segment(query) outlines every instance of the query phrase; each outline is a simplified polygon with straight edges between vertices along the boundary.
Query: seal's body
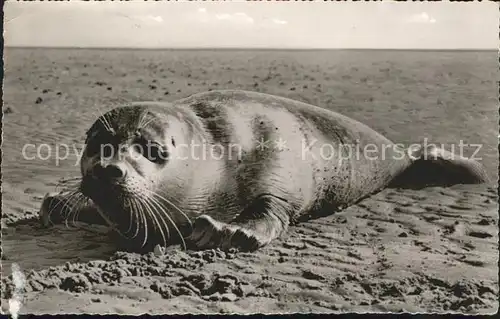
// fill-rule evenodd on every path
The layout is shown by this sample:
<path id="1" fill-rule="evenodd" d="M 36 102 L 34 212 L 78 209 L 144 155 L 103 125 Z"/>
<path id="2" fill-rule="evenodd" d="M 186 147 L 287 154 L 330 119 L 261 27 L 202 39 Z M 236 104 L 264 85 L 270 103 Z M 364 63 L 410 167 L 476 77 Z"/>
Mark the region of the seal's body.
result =
<path id="1" fill-rule="evenodd" d="M 334 212 L 390 185 L 446 185 L 456 183 L 479 183 L 487 181 L 486 173 L 480 164 L 433 147 L 402 148 L 360 122 L 328 110 L 285 98 L 254 92 L 224 90 L 201 93 L 170 103 L 136 103 L 112 110 L 95 123 L 88 132 L 87 146 L 82 159 L 82 181 L 79 190 L 95 204 L 103 215 L 128 239 L 142 233 L 143 244 L 168 244 L 174 230 L 196 248 L 234 248 L 253 250 L 265 245 L 285 231 L 289 224 L 314 214 L 323 215 Z M 47 212 L 54 198 L 68 199 L 68 193 L 46 197 L 41 213 Z"/>

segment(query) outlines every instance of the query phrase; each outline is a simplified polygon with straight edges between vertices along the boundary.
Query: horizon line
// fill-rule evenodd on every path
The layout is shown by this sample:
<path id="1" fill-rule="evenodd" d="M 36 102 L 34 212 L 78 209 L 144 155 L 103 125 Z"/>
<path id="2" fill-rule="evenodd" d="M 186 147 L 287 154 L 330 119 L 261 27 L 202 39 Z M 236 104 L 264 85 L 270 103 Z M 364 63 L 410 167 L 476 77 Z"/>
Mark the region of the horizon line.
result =
<path id="1" fill-rule="evenodd" d="M 250 51 L 254 50 L 271 51 L 320 51 L 499 51 L 499 48 L 323 48 L 319 47 L 317 48 L 283 47 L 284 48 L 274 47 L 116 47 L 94 46 L 33 46 L 17 46 L 4 46 L 5 49 L 74 49 L 103 50 L 152 50 L 150 51 L 159 50 L 190 50 L 194 51 L 211 50 L 222 50 L 220 51 L 229 50 L 245 50 Z"/>

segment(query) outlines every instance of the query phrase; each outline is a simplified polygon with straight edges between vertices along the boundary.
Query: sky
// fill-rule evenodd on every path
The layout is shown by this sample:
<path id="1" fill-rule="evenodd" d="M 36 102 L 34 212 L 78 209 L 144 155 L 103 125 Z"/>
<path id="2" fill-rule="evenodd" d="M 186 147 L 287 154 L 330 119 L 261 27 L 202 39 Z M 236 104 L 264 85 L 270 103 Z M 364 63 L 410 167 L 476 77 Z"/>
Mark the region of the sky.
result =
<path id="1" fill-rule="evenodd" d="M 4 8 L 4 42 L 6 46 L 81 47 L 180 48 L 233 47 L 244 48 L 363 48 L 388 49 L 498 49 L 498 31 L 499 13 L 498 4 L 491 2 L 456 3 L 414 2 L 407 3 L 397 2 L 259 2 L 226 1 L 222 2 L 196 1 L 188 2 L 152 1 L 109 2 L 28 2 L 6 1 Z"/>

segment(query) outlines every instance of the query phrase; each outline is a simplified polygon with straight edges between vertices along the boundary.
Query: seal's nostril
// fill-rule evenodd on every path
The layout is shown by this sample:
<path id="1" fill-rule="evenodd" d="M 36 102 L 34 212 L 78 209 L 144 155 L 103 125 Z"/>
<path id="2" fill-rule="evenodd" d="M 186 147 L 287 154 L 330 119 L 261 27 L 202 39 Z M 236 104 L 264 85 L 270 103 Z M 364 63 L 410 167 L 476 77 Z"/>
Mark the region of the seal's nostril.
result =
<path id="1" fill-rule="evenodd" d="M 98 178 L 103 179 L 122 179 L 126 176 L 126 172 L 121 166 L 114 164 L 110 164 L 103 166 L 99 164 L 94 167 L 93 172 Z"/>
<path id="2" fill-rule="evenodd" d="M 120 167 L 116 165 L 110 164 L 111 165 L 107 165 L 104 169 L 104 172 L 106 176 L 106 177 L 111 178 L 119 179 L 120 178 L 124 178 L 126 172 Z"/>

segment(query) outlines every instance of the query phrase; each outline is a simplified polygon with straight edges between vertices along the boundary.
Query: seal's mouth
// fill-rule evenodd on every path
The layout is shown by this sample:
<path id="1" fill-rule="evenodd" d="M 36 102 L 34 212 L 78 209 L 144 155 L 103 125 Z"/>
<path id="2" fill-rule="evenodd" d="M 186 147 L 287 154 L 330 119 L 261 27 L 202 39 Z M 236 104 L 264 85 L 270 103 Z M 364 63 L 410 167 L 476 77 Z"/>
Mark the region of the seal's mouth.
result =
<path id="1" fill-rule="evenodd" d="M 184 212 L 166 197 L 152 191 L 138 189 L 133 182 L 127 187 L 124 181 L 118 181 L 89 175 L 83 177 L 80 186 L 81 193 L 92 200 L 99 209 L 102 217 L 106 219 L 113 228 L 118 231 L 128 245 L 132 245 L 137 248 L 150 248 L 156 244 L 166 245 L 176 243 L 182 243 L 185 248 L 184 235 L 192 226 L 190 219 Z M 175 217 L 175 213 L 180 214 L 181 221 Z"/>
<path id="2" fill-rule="evenodd" d="M 80 190 L 84 196 L 89 198 L 101 209 L 109 215 L 109 217 L 118 217 L 119 212 L 126 212 L 126 208 L 124 203 L 126 198 L 126 189 L 120 184 L 98 179 L 90 176 L 86 176 L 82 178 Z"/>

